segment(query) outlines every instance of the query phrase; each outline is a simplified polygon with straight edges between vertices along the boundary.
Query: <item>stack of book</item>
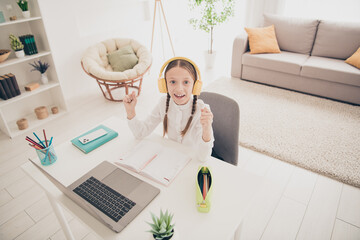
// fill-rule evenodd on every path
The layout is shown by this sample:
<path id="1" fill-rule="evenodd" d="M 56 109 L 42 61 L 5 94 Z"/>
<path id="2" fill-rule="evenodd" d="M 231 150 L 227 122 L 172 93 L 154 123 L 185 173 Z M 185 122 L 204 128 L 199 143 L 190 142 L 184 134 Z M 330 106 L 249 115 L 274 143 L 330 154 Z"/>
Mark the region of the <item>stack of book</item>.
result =
<path id="1" fill-rule="evenodd" d="M 19 95 L 21 94 L 15 75 L 11 73 L 7 74 L 0 76 L 0 98 L 4 100 L 6 100 Z"/>
<path id="2" fill-rule="evenodd" d="M 37 54 L 38 52 L 35 41 L 34 36 L 35 35 L 28 34 L 26 35 L 19 36 L 20 41 L 21 41 L 24 46 L 24 51 L 26 55 L 30 55 Z"/>

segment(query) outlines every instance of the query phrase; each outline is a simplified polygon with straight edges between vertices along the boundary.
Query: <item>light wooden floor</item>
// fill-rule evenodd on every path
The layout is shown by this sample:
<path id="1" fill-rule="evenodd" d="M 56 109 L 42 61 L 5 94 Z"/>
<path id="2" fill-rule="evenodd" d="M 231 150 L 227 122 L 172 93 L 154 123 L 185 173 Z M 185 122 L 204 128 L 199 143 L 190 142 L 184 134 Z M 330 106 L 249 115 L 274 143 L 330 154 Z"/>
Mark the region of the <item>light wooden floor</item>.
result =
<path id="1" fill-rule="evenodd" d="M 352 187 L 319 175 L 241 147 L 238 167 L 264 178 L 264 183 L 258 191 L 253 202 L 253 208 L 246 217 L 243 224 L 242 239 L 246 240 L 251 239 L 261 240 L 274 239 L 320 239 L 329 240 L 360 239 L 360 189 Z M 24 138 L 28 133 L 11 140 L 3 134 L 0 135 L 0 239 L 6 240 L 11 239 L 49 239 L 53 240 L 66 239 L 47 199 L 43 191 L 21 170 L 20 166 L 27 161 L 25 156 L 33 150 L 28 146 Z M 106 101 L 98 91 L 89 94 L 89 101 L 85 104 L 75 107 L 71 106 L 70 111 L 58 120 L 49 123 L 34 131 L 39 132 L 45 128 L 49 136 L 54 136 L 55 147 L 111 116 L 115 115 L 125 117 L 122 104 Z M 148 76 L 139 100 L 138 113 L 141 116 L 150 111 L 153 105 L 154 97 L 159 95 L 149 89 L 155 89 L 157 71 Z M 67 218 L 75 234 L 76 239 L 98 239 L 91 231 L 68 212 Z M 208 82 L 216 79 L 219 73 L 209 71 L 204 74 Z M 228 70 L 223 75 L 228 75 Z"/>

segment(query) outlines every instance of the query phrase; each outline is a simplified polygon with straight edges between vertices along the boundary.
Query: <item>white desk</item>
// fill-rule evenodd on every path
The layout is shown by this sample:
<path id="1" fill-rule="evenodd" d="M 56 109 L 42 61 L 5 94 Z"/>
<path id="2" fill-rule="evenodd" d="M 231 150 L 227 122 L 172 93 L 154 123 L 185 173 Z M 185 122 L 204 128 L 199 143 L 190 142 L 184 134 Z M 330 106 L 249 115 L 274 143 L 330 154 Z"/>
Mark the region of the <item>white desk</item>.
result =
<path id="1" fill-rule="evenodd" d="M 169 187 L 165 187 L 126 169 L 122 169 L 152 184 L 161 190 L 160 194 L 120 233 L 116 233 L 109 229 L 67 197 L 34 166 L 29 162 L 22 165 L 23 170 L 44 189 L 68 239 L 73 237 L 62 212 L 61 206 L 66 208 L 86 224 L 98 235 L 105 239 L 151 239 L 150 233 L 146 232 L 151 227 L 145 222 L 151 222 L 150 211 L 158 215 L 161 209 L 168 210 L 174 214 L 175 227 L 181 239 L 231 239 L 239 233 L 241 220 L 249 207 L 252 197 L 262 181 L 259 177 L 243 171 L 239 168 L 211 157 L 203 164 L 194 158 L 175 179 Z M 66 186 L 67 186 L 104 160 L 112 162 L 129 152 L 137 142 L 132 135 L 125 121 L 118 118 L 111 118 L 102 123 L 117 131 L 119 136 L 97 149 L 88 154 L 84 154 L 73 146 L 70 140 L 56 147 L 55 150 L 58 157 L 57 162 L 50 166 L 42 167 L 47 171 Z M 196 206 L 195 180 L 199 165 L 211 166 L 213 178 L 213 186 L 212 207 L 209 213 L 198 213 Z M 165 145 L 175 147 L 179 150 L 186 151 L 182 145 L 172 142 L 154 134 L 149 138 L 155 141 L 162 141 Z M 35 154 L 29 157 L 40 165 L 40 162 Z"/>

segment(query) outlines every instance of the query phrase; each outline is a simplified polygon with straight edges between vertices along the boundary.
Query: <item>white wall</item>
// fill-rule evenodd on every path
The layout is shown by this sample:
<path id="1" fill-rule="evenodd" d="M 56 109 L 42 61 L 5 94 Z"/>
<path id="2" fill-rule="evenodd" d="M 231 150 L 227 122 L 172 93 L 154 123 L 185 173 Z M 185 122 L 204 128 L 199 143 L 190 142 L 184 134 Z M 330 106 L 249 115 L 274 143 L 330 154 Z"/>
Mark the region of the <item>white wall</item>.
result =
<path id="1" fill-rule="evenodd" d="M 39 0 L 39 4 L 42 14 L 50 45 L 53 55 L 59 78 L 64 90 L 64 94 L 67 101 L 76 99 L 90 91 L 99 91 L 96 81 L 85 74 L 81 67 L 80 61 L 83 53 L 87 47 L 103 40 L 114 37 L 135 38 L 141 42 L 146 43 L 144 36 L 148 35 L 150 30 L 149 21 L 144 21 L 141 5 L 141 1 L 128 1 L 108 0 L 104 1 L 92 0 L 65 0 L 61 1 L 53 0 Z"/>

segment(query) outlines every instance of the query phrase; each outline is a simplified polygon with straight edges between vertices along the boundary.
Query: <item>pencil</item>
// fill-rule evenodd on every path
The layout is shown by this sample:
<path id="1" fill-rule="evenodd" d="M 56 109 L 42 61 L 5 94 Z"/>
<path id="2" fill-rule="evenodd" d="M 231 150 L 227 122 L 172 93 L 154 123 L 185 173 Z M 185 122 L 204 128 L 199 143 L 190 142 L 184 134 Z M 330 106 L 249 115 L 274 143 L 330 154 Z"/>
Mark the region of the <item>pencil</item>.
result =
<path id="1" fill-rule="evenodd" d="M 47 140 L 44 128 L 43 131 L 45 142 L 47 148 L 48 146 Z"/>
<path id="2" fill-rule="evenodd" d="M 43 129 L 44 139 L 45 139 L 46 147 L 48 148 L 48 145 L 46 136 L 45 129 Z M 47 150 L 46 152 L 49 158 L 49 162 L 51 163 L 51 159 L 50 155 L 48 151 L 50 150 L 48 149 Z"/>
<path id="3" fill-rule="evenodd" d="M 36 134 L 37 133 L 33 132 L 34 136 L 38 139 L 40 144 L 45 148 L 45 146 L 40 139 Z"/>
<path id="4" fill-rule="evenodd" d="M 42 146 L 29 137 L 27 136 L 26 135 L 26 140 L 30 142 L 31 143 L 32 143 L 37 146 L 41 148 L 42 150 L 43 146 Z"/>
<path id="5" fill-rule="evenodd" d="M 204 178 L 203 183 L 204 181 L 203 188 L 203 199 L 205 200 L 207 193 L 207 177 L 206 179 L 207 175 L 203 173 L 203 180 Z"/>

